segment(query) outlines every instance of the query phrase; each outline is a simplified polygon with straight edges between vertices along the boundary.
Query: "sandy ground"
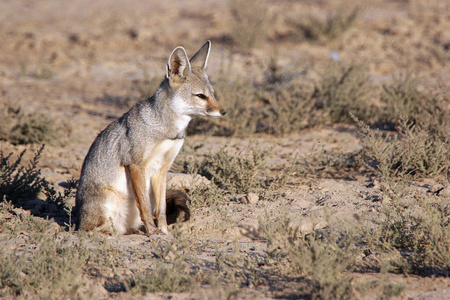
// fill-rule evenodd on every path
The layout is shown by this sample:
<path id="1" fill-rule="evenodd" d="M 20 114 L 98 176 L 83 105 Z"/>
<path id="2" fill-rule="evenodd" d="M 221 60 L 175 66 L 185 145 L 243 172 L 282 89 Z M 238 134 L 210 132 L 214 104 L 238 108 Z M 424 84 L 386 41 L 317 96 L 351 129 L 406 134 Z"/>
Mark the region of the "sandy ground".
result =
<path id="1" fill-rule="evenodd" d="M 148 76 L 164 75 L 166 59 L 174 47 L 182 44 L 191 56 L 208 38 L 213 42 L 208 72 L 213 83 L 226 64 L 231 66 L 230 77 L 249 76 L 261 80 L 261 68 L 268 65 L 272 53 L 276 52 L 281 65 L 314 65 L 319 67 L 331 62 L 330 51 L 336 51 L 342 61 L 358 61 L 367 63 L 373 83 L 385 83 L 394 75 L 410 70 L 421 70 L 424 86 L 450 82 L 448 63 L 450 43 L 450 4 L 446 1 L 371 1 L 361 5 L 364 9 L 360 20 L 340 38 L 324 45 L 300 42 L 287 38 L 290 29 L 283 20 L 302 17 L 311 12 L 321 13 L 334 8 L 350 7 L 355 3 L 348 1 L 265 1 L 273 17 L 273 28 L 266 42 L 249 52 L 237 51 L 229 42 L 229 14 L 227 1 L 166 1 L 48 0 L 43 1 L 7 0 L 0 2 L 0 101 L 17 104 L 30 113 L 40 112 L 71 127 L 70 138 L 65 146 L 47 146 L 40 163 L 42 174 L 55 185 L 74 177 L 78 179 L 84 157 L 97 134 L 110 122 L 124 113 L 125 109 L 114 104 L 114 101 L 128 95 L 133 81 L 141 81 Z M 281 209 L 282 203 L 289 203 L 288 215 L 305 230 L 322 227 L 326 218 L 354 220 L 364 217 L 376 221 L 383 194 L 372 179 L 362 176 L 354 178 L 319 179 L 309 184 L 295 179 L 280 191 L 283 200 L 271 201 L 262 200 L 252 204 L 228 204 L 220 212 L 209 209 L 196 210 L 190 221 L 183 225 L 195 238 L 227 242 L 236 240 L 248 251 L 261 251 L 266 245 L 252 237 L 252 232 L 258 228 L 258 219 L 270 211 L 273 216 L 285 212 Z M 274 173 L 296 154 L 304 158 L 316 145 L 343 152 L 355 151 L 361 147 L 356 128 L 349 126 L 329 126 L 313 129 L 281 138 L 269 136 L 254 137 L 261 147 L 276 145 L 268 161 Z M 393 280 L 401 280 L 407 287 L 401 299 L 450 299 L 450 280 L 445 278 L 428 278 L 392 275 Z M 248 139 L 192 136 L 187 138 L 187 145 L 205 144 L 204 151 L 226 145 L 239 151 L 247 147 Z M 2 141 L 0 145 L 5 153 L 18 152 L 26 148 L 35 151 L 39 145 L 18 146 Z M 139 236 L 120 237 L 122 244 L 143 245 L 149 241 Z M 429 190 L 430 184 L 419 184 L 418 189 Z M 206 255 L 207 249 L 199 250 L 198 256 Z M 267 297 L 277 296 L 267 292 Z"/>

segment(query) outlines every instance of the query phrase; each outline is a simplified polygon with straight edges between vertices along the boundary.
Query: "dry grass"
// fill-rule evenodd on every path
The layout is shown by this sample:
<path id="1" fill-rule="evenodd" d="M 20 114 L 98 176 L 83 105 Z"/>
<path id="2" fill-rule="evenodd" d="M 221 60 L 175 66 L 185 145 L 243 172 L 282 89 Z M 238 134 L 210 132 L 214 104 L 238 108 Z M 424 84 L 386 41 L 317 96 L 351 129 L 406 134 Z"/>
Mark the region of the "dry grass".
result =
<path id="1" fill-rule="evenodd" d="M 284 189 L 291 175 L 300 182 L 306 178 L 310 187 L 314 187 L 317 178 L 347 179 L 346 175 L 362 177 L 377 186 L 381 198 L 377 212 L 377 222 L 328 223 L 326 228 L 302 232 L 283 211 L 276 217 L 268 212 L 252 236 L 263 245 L 267 245 L 266 251 L 244 251 L 238 243 L 195 240 L 189 228 L 177 225 L 170 229 L 173 239 L 142 238 L 142 244 L 125 245 L 119 237 L 107 237 L 94 233 L 73 232 L 69 217 L 76 180 L 70 182 L 70 188 L 61 193 L 54 188 L 41 175 L 37 164 L 42 148 L 27 165 L 22 162 L 23 152 L 17 156 L 0 154 L 0 241 L 4 246 L 0 255 L 0 297 L 5 299 L 26 298 L 124 298 L 153 293 L 190 293 L 206 299 L 237 299 L 248 295 L 248 291 L 262 291 L 255 298 L 266 296 L 283 298 L 336 299 L 357 298 L 365 293 L 387 299 L 402 294 L 406 284 L 389 281 L 389 276 L 395 274 L 448 277 L 450 273 L 449 197 L 438 190 L 425 191 L 420 180 L 448 183 L 450 172 L 448 93 L 445 86 L 430 92 L 416 74 L 407 73 L 380 87 L 371 85 L 367 68 L 346 62 L 332 63 L 323 73 L 319 67 L 324 61 L 315 61 L 305 70 L 290 63 L 283 65 L 274 58 L 264 72 L 265 79 L 233 78 L 224 73 L 216 82 L 217 97 L 229 111 L 221 120 L 197 119 L 189 126 L 189 133 L 204 133 L 225 136 L 247 137 L 257 134 L 280 136 L 298 132 L 316 125 L 357 122 L 361 129 L 363 149 L 356 153 L 315 151 L 297 166 L 295 160 L 275 177 L 268 162 L 272 150 L 250 143 L 246 151 L 236 153 L 230 146 L 205 155 L 194 153 L 196 160 L 186 160 L 181 169 L 208 177 L 213 182 L 189 191 L 191 209 L 218 210 L 234 204 L 238 194 L 257 193 L 261 200 L 255 206 L 264 205 L 274 190 Z M 234 43 L 231 47 L 245 63 L 248 53 L 267 40 L 273 20 L 264 5 L 257 1 L 237 1 L 230 1 L 231 21 L 229 31 Z M 288 25 L 302 41 L 312 41 L 314 49 L 301 48 L 295 57 L 313 56 L 307 51 L 318 50 L 319 55 L 337 45 L 348 51 L 347 45 L 339 45 L 337 39 L 355 24 L 361 11 L 355 9 L 328 14 L 325 18 L 311 15 L 301 20 L 292 20 Z M 13 106 L 3 105 L 0 110 L 0 139 L 14 143 L 60 142 L 67 133 L 46 116 L 27 113 Z M 144 81 L 134 81 L 127 96 L 118 100 L 118 105 L 129 107 L 153 95 L 162 78 L 145 76 Z M 420 62 L 420 66 L 445 61 L 446 36 L 432 29 L 442 19 L 433 18 L 430 37 L 436 40 L 434 54 L 435 58 Z M 384 23 L 371 32 L 369 23 L 363 28 L 376 37 L 405 38 L 413 32 L 403 30 L 400 18 L 398 28 L 383 29 Z M 33 79 L 49 79 L 56 75 L 52 65 L 41 65 L 31 71 L 24 63 L 21 72 Z M 37 216 L 30 215 L 21 203 L 35 200 L 41 190 L 47 204 Z M 65 217 L 66 225 L 59 227 L 52 221 L 43 219 L 50 205 Z M 111 18 L 105 22 L 103 35 L 109 39 L 120 36 L 117 20 Z M 377 131 L 366 124 L 376 124 L 396 131 Z M 382 258 L 367 266 L 364 258 L 372 255 Z M 400 3 L 410 13 L 412 4 L 408 2 Z M 311 85 L 311 74 L 319 74 Z M 381 100 L 381 105 L 374 107 L 375 100 Z M 420 54 L 418 58 L 426 60 L 428 56 Z M 362 282 L 355 280 L 356 270 Z M 372 272 L 379 278 L 373 281 Z M 291 49 L 281 49 L 284 54 Z"/>
<path id="2" fill-rule="evenodd" d="M 365 152 L 367 156 L 368 166 L 377 172 L 381 179 L 388 181 L 393 177 L 399 178 L 424 177 L 436 177 L 442 175 L 448 178 L 450 168 L 450 152 L 448 149 L 448 140 L 430 130 L 430 123 L 413 125 L 409 120 L 402 119 L 398 125 L 398 134 L 389 134 L 385 135 L 371 129 L 363 123 L 359 123 L 364 136 Z"/>
<path id="3" fill-rule="evenodd" d="M 344 9 L 331 13 L 328 13 L 325 18 L 315 15 L 310 14 L 305 17 L 301 17 L 294 19 L 290 19 L 288 22 L 291 27 L 295 30 L 295 34 L 308 41 L 323 42 L 337 38 L 350 28 L 357 19 L 361 12 L 358 8 L 348 10 Z"/>
<path id="4" fill-rule="evenodd" d="M 3 150 L 0 149 L 0 201 L 12 201 L 16 203 L 23 199 L 29 199 L 37 196 L 44 184 L 45 180 L 41 177 L 41 173 L 37 166 L 44 147 L 42 146 L 36 153 L 34 157 L 26 167 L 21 165 L 22 159 L 26 151 L 25 149 L 16 159 L 12 159 L 12 153 L 6 156 L 4 155 Z"/>
<path id="5" fill-rule="evenodd" d="M 372 99 L 374 97 L 376 88 L 370 86 L 369 82 L 367 69 L 363 66 L 359 65 L 353 65 L 333 64 L 324 72 L 319 82 L 316 86 L 312 97 L 315 101 L 317 110 L 323 110 L 322 118 L 322 122 L 343 123 L 352 123 L 351 113 L 362 120 L 367 120 L 374 115 L 374 108 L 371 107 Z"/>
<path id="6" fill-rule="evenodd" d="M 5 241 L 8 245 L 8 251 L 3 251 L 0 255 L 0 295 L 6 299 L 13 298 L 32 299 L 47 298 L 51 299 L 62 298 L 76 298 L 81 296 L 79 289 L 86 283 L 86 279 L 83 275 L 83 267 L 90 254 L 82 243 L 71 241 L 69 236 L 55 232 L 50 221 L 40 221 L 28 215 L 22 215 L 19 220 L 13 216 L 9 218 L 8 224 L 1 224 L 16 233 L 16 238 Z M 13 207 L 6 203 L 1 203 L 1 210 L 3 215 L 7 212 L 14 212 Z M 25 229 L 26 234 L 17 234 Z M 10 219 L 16 219 L 12 225 Z M 25 244 L 27 246 L 19 246 Z"/>
<path id="7" fill-rule="evenodd" d="M 254 83 L 247 79 L 243 80 L 230 81 L 226 79 L 220 79 L 215 86 L 218 98 L 230 113 L 220 121 L 200 118 L 194 119 L 188 130 L 188 134 L 201 133 L 208 133 L 214 135 L 247 137 L 257 133 L 262 133 L 281 136 L 296 132 L 320 124 L 353 123 L 352 114 L 363 120 L 373 123 L 385 122 L 386 118 L 381 109 L 371 104 L 378 93 L 378 88 L 369 84 L 368 72 L 364 66 L 356 65 L 330 64 L 314 85 L 301 76 L 308 71 L 290 66 L 280 66 L 274 58 L 266 71 L 266 79 L 261 83 Z"/>
<path id="8" fill-rule="evenodd" d="M 240 49 L 246 51 L 264 42 L 270 29 L 271 21 L 267 7 L 259 1 L 255 0 L 251 0 L 247 1 L 243 0 L 230 0 L 229 4 L 229 8 L 231 15 L 231 28 L 230 28 L 232 39 Z"/>
<path id="9" fill-rule="evenodd" d="M 267 239 L 267 259 L 269 264 L 275 266 L 283 275 L 297 277 L 304 277 L 312 283 L 306 292 L 316 299 L 340 299 L 351 298 L 353 294 L 352 282 L 353 278 L 351 271 L 356 262 L 356 257 L 359 251 L 355 246 L 357 239 L 353 232 L 333 229 L 313 232 L 307 235 L 300 230 L 298 226 L 293 225 L 291 220 L 284 216 L 279 219 L 265 218 L 260 220 L 261 237 Z"/>
<path id="10" fill-rule="evenodd" d="M 71 128 L 63 122 L 58 124 L 55 120 L 46 115 L 38 113 L 27 113 L 20 107 L 13 106 L 3 102 L 0 106 L 0 119 L 2 119 L 2 125 L 0 128 L 0 140 L 8 141 L 15 145 L 20 144 L 29 144 L 34 143 L 38 144 L 45 143 L 62 146 L 66 144 L 71 132 Z"/>

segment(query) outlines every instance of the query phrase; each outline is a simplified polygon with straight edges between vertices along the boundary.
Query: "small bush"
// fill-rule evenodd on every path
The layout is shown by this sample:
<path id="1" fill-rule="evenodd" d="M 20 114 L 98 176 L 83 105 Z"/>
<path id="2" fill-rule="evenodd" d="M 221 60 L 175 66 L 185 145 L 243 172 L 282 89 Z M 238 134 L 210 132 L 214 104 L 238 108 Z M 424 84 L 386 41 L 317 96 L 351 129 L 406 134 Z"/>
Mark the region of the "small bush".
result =
<path id="1" fill-rule="evenodd" d="M 342 10 L 327 15 L 325 19 L 314 15 L 308 15 L 304 18 L 292 19 L 287 22 L 306 40 L 323 42 L 328 39 L 335 39 L 351 27 L 358 17 L 360 13 L 360 9 L 356 8 L 355 9 L 346 11 Z"/>
<path id="2" fill-rule="evenodd" d="M 170 263 L 159 262 L 154 270 L 149 270 L 145 273 L 141 274 L 130 280 L 129 284 L 133 294 L 142 294 L 158 292 L 183 292 L 192 290 L 195 286 L 195 282 L 193 277 L 186 273 L 185 266 L 182 264 L 171 265 Z"/>
<path id="3" fill-rule="evenodd" d="M 46 201 L 51 204 L 55 204 L 58 208 L 62 209 L 66 209 L 71 210 L 71 200 L 73 196 L 74 192 L 77 188 L 78 184 L 78 180 L 72 179 L 67 181 L 69 187 L 65 189 L 63 193 L 57 191 L 49 185 L 49 184 L 45 179 L 43 186 L 43 192 L 46 197 Z"/>
<path id="4" fill-rule="evenodd" d="M 406 73 L 406 74 L 395 78 L 391 84 L 383 86 L 382 100 L 386 103 L 387 107 L 385 114 L 388 122 L 395 123 L 399 122 L 401 118 L 405 118 L 409 120 L 414 124 L 427 125 L 427 129 L 441 137 L 450 140 L 450 119 L 447 106 L 449 101 L 449 96 L 443 87 L 438 87 L 434 93 L 428 92 L 423 92 L 419 91 L 419 86 L 420 80 L 418 76 L 412 73 Z"/>
<path id="5" fill-rule="evenodd" d="M 298 79 L 300 72 L 290 71 L 281 71 L 281 67 L 278 66 L 276 60 L 272 59 L 266 77 L 266 83 L 261 85 L 257 91 L 258 98 L 262 103 L 263 107 L 261 111 L 256 132 L 263 132 L 268 134 L 283 135 L 299 131 L 309 126 L 313 123 L 314 111 L 313 113 L 314 103 L 312 96 L 312 89 L 304 82 Z"/>
<path id="6" fill-rule="evenodd" d="M 198 185 L 188 192 L 192 207 L 216 206 L 223 202 L 226 195 L 246 194 L 252 192 L 257 193 L 264 196 L 284 186 L 290 179 L 296 168 L 296 157 L 275 175 L 271 175 L 267 164 L 267 160 L 272 150 L 268 149 L 260 150 L 258 143 L 254 144 L 250 142 L 247 149 L 238 153 L 234 153 L 228 145 L 216 152 L 202 155 L 195 155 L 195 159 L 190 158 L 185 158 L 184 162 L 177 164 L 183 166 L 179 171 L 192 174 L 199 174 L 211 180 L 211 184 L 204 184 Z"/>
<path id="7" fill-rule="evenodd" d="M 188 192 L 188 197 L 190 200 L 190 207 L 196 208 L 203 207 L 215 207 L 222 203 L 225 195 L 227 194 L 226 191 L 220 188 L 214 184 L 204 184 L 195 187 Z"/>
<path id="8" fill-rule="evenodd" d="M 399 116 L 396 134 L 384 134 L 373 130 L 360 121 L 359 125 L 364 136 L 363 149 L 367 167 L 373 170 L 381 182 L 381 190 L 387 200 L 381 212 L 383 216 L 379 238 L 379 242 L 374 242 L 384 251 L 394 255 L 390 262 L 398 271 L 419 274 L 449 275 L 449 250 L 450 241 L 448 216 L 450 212 L 450 198 L 440 196 L 436 193 L 429 194 L 426 198 L 417 191 L 412 191 L 411 182 L 415 179 L 427 177 L 441 179 L 450 177 L 450 152 L 448 148 L 448 141 L 437 128 L 441 128 L 442 124 L 426 122 L 418 119 L 414 121 L 408 120 L 403 116 Z M 414 111 L 410 111 L 410 115 L 415 115 Z"/>
<path id="9" fill-rule="evenodd" d="M 0 128 L 0 140 L 5 140 L 10 142 L 15 145 L 20 144 L 29 144 L 33 143 L 40 144 L 45 143 L 64 146 L 70 134 L 71 130 L 69 126 L 65 125 L 57 125 L 56 122 L 45 115 L 37 113 L 36 114 L 24 113 L 22 109 L 6 105 L 2 105 L 0 115 L 2 119 L 2 125 Z"/>
<path id="10" fill-rule="evenodd" d="M 386 204 L 382 212 L 385 217 L 382 226 L 380 239 L 384 249 L 396 249 L 400 255 L 390 263 L 399 271 L 406 273 L 412 273 L 422 275 L 431 275 L 450 276 L 450 223 L 447 218 L 450 214 L 450 200 L 448 197 L 430 196 L 424 197 L 416 193 L 412 194 L 406 190 L 404 186 L 398 184 L 394 187 L 389 185 L 385 190 L 385 194 L 390 198 L 390 202 Z"/>
<path id="11" fill-rule="evenodd" d="M 314 145 L 306 157 L 301 160 L 298 169 L 299 174 L 306 178 L 308 183 L 315 183 L 318 178 L 343 178 L 348 179 L 358 173 L 366 172 L 364 152 L 360 150 L 348 153 L 343 153 L 332 151 L 327 151 L 322 148 L 318 148 Z"/>
<path id="12" fill-rule="evenodd" d="M 272 149 L 262 150 L 258 149 L 258 145 L 249 144 L 247 151 L 236 154 L 231 154 L 226 147 L 222 148 L 216 153 L 207 155 L 200 161 L 195 161 L 193 166 L 190 167 L 193 172 L 202 175 L 209 179 L 215 184 L 223 189 L 227 190 L 228 193 L 235 194 L 245 193 L 257 191 L 265 186 L 265 181 L 267 177 L 267 159 Z"/>
<path id="13" fill-rule="evenodd" d="M 317 231 L 305 236 L 298 227 L 291 224 L 291 220 L 285 216 L 277 220 L 271 219 L 268 223 L 267 219 L 260 220 L 260 228 L 262 231 L 262 237 L 267 238 L 267 257 L 273 260 L 272 264 L 276 265 L 284 274 L 295 275 L 296 277 L 305 276 L 312 282 L 312 289 L 309 291 L 315 299 L 344 299 L 353 296 L 351 269 L 355 262 L 357 252 L 355 247 L 356 239 L 350 232 L 339 232 L 335 230 L 331 231 L 326 230 L 322 231 Z"/>
<path id="14" fill-rule="evenodd" d="M 34 157 L 26 167 L 20 165 L 26 150 L 22 152 L 15 161 L 10 161 L 12 153 L 7 156 L 4 156 L 3 150 L 0 149 L 0 201 L 7 200 L 17 203 L 22 199 L 28 199 L 36 197 L 44 185 L 45 181 L 41 176 L 40 169 L 37 168 L 40 156 L 45 146 L 42 146 L 36 153 Z"/>
<path id="15" fill-rule="evenodd" d="M 258 45 L 264 41 L 267 35 L 271 21 L 267 7 L 258 0 L 230 0 L 229 5 L 231 16 L 231 36 L 238 47 L 244 50 L 248 50 Z"/>
<path id="16" fill-rule="evenodd" d="M 399 136 L 392 134 L 385 135 L 375 132 L 362 122 L 358 123 L 364 136 L 364 151 L 367 156 L 368 166 L 374 170 L 383 180 L 388 181 L 393 177 L 401 178 L 409 176 L 416 177 L 433 177 L 441 175 L 450 176 L 450 151 L 448 148 L 448 141 L 428 130 L 426 125 L 414 124 L 402 118 L 398 125 Z"/>
<path id="17" fill-rule="evenodd" d="M 368 74 L 365 67 L 357 65 L 343 66 L 345 65 L 331 65 L 327 71 L 323 74 L 319 84 L 317 84 L 311 97 L 315 102 L 316 108 L 323 111 L 322 122 L 345 123 L 353 122 L 351 114 L 362 120 L 369 120 L 373 114 L 370 101 L 374 94 L 374 89 L 368 84 Z"/>
<path id="18" fill-rule="evenodd" d="M 154 252 L 153 262 L 155 266 L 136 276 L 129 279 L 129 285 L 133 294 L 142 294 L 154 292 L 183 292 L 193 290 L 197 285 L 194 275 L 191 273 L 194 268 L 189 268 L 187 261 L 195 265 L 195 261 L 190 255 L 193 244 L 193 240 L 184 232 L 182 232 L 180 225 L 175 225 L 172 229 L 173 240 L 169 241 L 166 245 L 160 245 L 157 251 Z"/>
<path id="19" fill-rule="evenodd" d="M 0 296 L 5 297 L 40 298 L 76 298 L 81 296 L 78 292 L 84 283 L 82 279 L 83 267 L 88 256 L 85 247 L 81 244 L 65 245 L 67 241 L 54 236 L 47 236 L 43 235 L 35 242 L 31 241 L 35 246 L 23 251 L 21 247 L 14 251 L 3 251 L 0 255 Z"/>

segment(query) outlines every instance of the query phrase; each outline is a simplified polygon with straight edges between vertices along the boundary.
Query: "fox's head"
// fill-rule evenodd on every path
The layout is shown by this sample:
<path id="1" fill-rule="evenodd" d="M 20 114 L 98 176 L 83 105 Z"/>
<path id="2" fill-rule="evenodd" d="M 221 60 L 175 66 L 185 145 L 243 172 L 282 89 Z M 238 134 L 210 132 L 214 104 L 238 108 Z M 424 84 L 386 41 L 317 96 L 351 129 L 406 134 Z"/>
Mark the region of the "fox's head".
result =
<path id="1" fill-rule="evenodd" d="M 220 117 L 226 114 L 226 111 L 214 97 L 214 90 L 208 79 L 206 72 L 207 64 L 211 46 L 211 42 L 207 41 L 193 57 L 189 60 L 183 47 L 178 47 L 174 49 L 169 58 L 166 70 L 166 78 L 169 84 L 172 95 L 170 96 L 171 100 L 170 106 L 175 113 L 182 115 L 194 116 L 198 115 L 203 116 Z"/>

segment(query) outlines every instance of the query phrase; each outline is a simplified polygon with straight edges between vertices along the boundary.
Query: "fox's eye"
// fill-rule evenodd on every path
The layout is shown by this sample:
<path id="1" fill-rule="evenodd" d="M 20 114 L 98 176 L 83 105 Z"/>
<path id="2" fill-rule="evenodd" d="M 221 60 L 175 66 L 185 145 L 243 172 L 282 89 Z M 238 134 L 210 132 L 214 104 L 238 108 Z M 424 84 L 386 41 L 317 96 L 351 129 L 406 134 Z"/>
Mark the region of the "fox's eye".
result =
<path id="1" fill-rule="evenodd" d="M 203 94 L 196 94 L 197 98 L 198 96 L 199 98 L 204 100 L 208 98 Z"/>

